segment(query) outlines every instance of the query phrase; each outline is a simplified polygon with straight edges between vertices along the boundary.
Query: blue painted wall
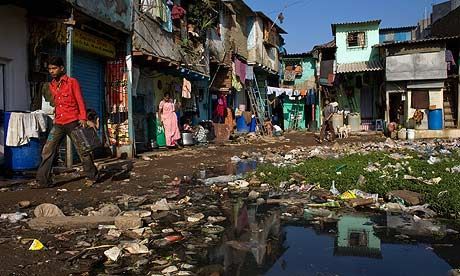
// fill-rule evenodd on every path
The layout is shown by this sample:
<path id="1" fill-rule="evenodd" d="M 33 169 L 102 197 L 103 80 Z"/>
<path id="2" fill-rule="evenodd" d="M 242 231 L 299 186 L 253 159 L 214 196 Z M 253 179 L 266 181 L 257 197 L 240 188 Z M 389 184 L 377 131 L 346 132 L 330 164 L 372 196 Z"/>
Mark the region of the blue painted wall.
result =
<path id="1" fill-rule="evenodd" d="M 380 43 L 392 41 L 397 42 L 412 40 L 412 33 L 409 31 L 394 31 L 396 32 L 391 32 L 381 33 L 380 36 Z"/>

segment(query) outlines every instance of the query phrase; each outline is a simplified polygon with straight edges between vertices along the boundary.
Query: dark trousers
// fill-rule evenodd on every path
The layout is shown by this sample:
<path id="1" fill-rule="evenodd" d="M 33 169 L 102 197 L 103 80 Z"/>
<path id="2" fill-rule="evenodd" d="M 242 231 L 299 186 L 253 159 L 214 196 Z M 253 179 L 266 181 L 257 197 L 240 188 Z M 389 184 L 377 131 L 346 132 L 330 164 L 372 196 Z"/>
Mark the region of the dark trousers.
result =
<path id="1" fill-rule="evenodd" d="M 324 138 L 326 135 L 326 131 L 329 130 L 331 135 L 331 141 L 334 141 L 335 139 L 335 131 L 333 127 L 332 121 L 331 120 L 327 120 L 323 122 L 320 133 L 320 140 L 324 140 Z"/>
<path id="2" fill-rule="evenodd" d="M 84 171 L 87 177 L 92 180 L 97 180 L 98 171 L 93 161 L 93 158 L 90 152 L 83 151 L 79 140 L 72 135 L 72 131 L 79 125 L 78 121 L 63 125 L 54 125 L 50 132 L 47 140 L 42 152 L 42 160 L 38 170 L 36 178 L 40 186 L 51 186 L 51 175 L 52 167 L 56 154 L 63 139 L 67 136 L 71 137 L 72 142 L 75 146 L 82 162 Z"/>

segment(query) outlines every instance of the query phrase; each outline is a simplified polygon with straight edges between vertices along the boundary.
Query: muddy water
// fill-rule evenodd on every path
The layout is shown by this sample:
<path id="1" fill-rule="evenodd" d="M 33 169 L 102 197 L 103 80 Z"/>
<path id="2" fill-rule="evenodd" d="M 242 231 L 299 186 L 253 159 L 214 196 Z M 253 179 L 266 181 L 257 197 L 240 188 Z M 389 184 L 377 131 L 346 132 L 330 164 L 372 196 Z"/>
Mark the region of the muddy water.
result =
<path id="1" fill-rule="evenodd" d="M 449 270 L 460 267 L 460 241 L 453 234 L 435 238 L 436 236 L 423 231 L 418 231 L 416 226 L 406 224 L 403 232 L 400 225 L 391 225 L 393 220 L 382 214 L 343 214 L 335 216 L 336 220 L 329 218 L 318 221 L 299 220 L 294 223 L 282 220 L 283 211 L 279 209 L 244 204 L 240 199 L 231 204 L 230 225 L 222 237 L 222 243 L 209 251 L 209 264 L 219 264 L 223 266 L 226 275 L 431 275 L 448 275 Z M 431 225 L 430 227 L 439 231 L 446 228 Z M 404 234 L 410 232 L 416 236 L 411 236 Z"/>

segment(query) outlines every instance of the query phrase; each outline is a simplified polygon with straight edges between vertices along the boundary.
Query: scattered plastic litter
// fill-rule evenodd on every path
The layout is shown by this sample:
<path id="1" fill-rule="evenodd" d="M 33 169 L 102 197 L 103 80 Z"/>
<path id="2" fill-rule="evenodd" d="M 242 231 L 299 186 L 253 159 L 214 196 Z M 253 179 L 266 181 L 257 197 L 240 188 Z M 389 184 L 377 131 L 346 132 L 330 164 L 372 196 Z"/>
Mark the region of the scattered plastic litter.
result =
<path id="1" fill-rule="evenodd" d="M 28 250 L 33 251 L 39 251 L 44 249 L 45 247 L 39 240 L 35 239 L 34 239 Z"/>

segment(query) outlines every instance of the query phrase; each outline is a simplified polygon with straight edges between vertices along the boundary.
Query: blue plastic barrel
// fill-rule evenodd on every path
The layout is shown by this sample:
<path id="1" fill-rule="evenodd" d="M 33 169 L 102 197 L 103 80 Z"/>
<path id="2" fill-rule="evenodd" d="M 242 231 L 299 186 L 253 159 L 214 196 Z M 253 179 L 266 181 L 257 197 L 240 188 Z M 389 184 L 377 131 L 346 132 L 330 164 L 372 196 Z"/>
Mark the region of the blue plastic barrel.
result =
<path id="1" fill-rule="evenodd" d="M 250 130 L 250 124 L 247 124 L 244 118 L 244 116 L 237 116 L 236 118 L 236 122 L 237 132 L 242 133 L 248 133 Z"/>
<path id="2" fill-rule="evenodd" d="M 254 116 L 251 121 L 250 127 L 250 131 L 248 132 L 256 132 L 256 119 Z"/>
<path id="3" fill-rule="evenodd" d="M 428 120 L 428 128 L 431 130 L 439 130 L 443 129 L 443 115 L 442 109 L 434 109 L 436 110 L 431 110 L 429 111 Z"/>
<path id="4" fill-rule="evenodd" d="M 23 146 L 17 147 L 13 147 L 5 146 L 5 167 L 14 171 L 20 171 L 33 170 L 38 168 L 40 164 L 41 160 L 41 144 L 39 139 L 32 138 L 29 143 Z M 7 132 L 9 124 L 9 120 L 12 112 L 5 112 L 4 120 L 5 132 L 5 142 L 6 140 Z"/>

